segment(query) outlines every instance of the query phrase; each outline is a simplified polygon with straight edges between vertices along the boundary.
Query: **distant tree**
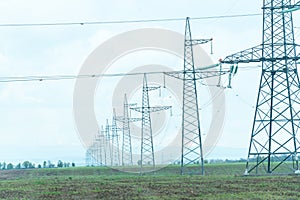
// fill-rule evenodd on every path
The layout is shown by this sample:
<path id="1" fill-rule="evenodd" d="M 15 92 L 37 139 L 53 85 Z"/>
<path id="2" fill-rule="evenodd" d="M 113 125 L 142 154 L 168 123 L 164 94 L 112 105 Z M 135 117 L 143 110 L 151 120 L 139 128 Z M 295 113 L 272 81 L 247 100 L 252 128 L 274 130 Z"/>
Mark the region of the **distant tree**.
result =
<path id="1" fill-rule="evenodd" d="M 7 169 L 6 168 L 6 162 L 3 162 L 2 167 L 3 170 Z"/>
<path id="2" fill-rule="evenodd" d="M 14 168 L 13 164 L 11 163 L 10 162 L 7 166 L 7 169 L 10 170 Z"/>
<path id="3" fill-rule="evenodd" d="M 17 164 L 15 168 L 17 169 L 21 169 L 21 163 Z"/>
<path id="4" fill-rule="evenodd" d="M 39 169 L 42 168 L 41 164 L 38 164 L 38 167 Z"/>
<path id="5" fill-rule="evenodd" d="M 64 167 L 70 167 L 70 163 L 68 162 L 69 163 L 65 162 L 64 163 Z"/>
<path id="6" fill-rule="evenodd" d="M 46 168 L 47 166 L 47 162 L 45 160 L 43 163 L 43 168 Z"/>
<path id="7" fill-rule="evenodd" d="M 30 165 L 30 162 L 28 161 L 24 161 L 22 165 L 24 167 L 22 168 L 28 169 Z"/>
<path id="8" fill-rule="evenodd" d="M 52 164 L 50 160 L 48 160 L 48 167 L 50 168 L 54 168 L 55 166 L 56 165 Z"/>
<path id="9" fill-rule="evenodd" d="M 75 167 L 75 163 L 73 161 L 72 166 L 73 167 Z"/>
<path id="10" fill-rule="evenodd" d="M 29 167 L 30 169 L 35 168 L 35 164 L 34 164 L 30 162 L 29 163 L 28 169 Z"/>
<path id="11" fill-rule="evenodd" d="M 2 163 L 0 161 L 0 169 L 2 169 Z"/>
<path id="12" fill-rule="evenodd" d="M 57 168 L 58 166 L 59 168 L 63 167 L 63 163 L 60 159 L 57 164 Z"/>

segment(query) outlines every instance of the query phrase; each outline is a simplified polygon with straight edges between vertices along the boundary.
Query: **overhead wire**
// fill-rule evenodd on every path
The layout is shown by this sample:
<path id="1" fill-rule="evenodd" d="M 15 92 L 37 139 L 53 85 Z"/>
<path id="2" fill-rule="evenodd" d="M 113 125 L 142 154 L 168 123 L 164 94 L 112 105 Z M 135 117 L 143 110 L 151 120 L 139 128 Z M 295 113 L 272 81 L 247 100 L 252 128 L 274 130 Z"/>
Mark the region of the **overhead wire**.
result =
<path id="1" fill-rule="evenodd" d="M 232 92 L 233 96 L 237 97 L 242 102 L 248 106 L 250 107 L 248 108 L 255 109 L 255 105 L 251 103 L 247 100 L 245 98 L 241 97 L 239 93 L 233 88 L 233 90 L 232 88 L 233 94 Z"/>
<path id="2" fill-rule="evenodd" d="M 116 77 L 133 76 L 147 74 L 162 74 L 165 72 L 142 72 L 140 73 L 125 73 L 105 74 L 100 74 L 80 75 L 63 75 L 43 76 L 24 76 L 16 77 L 18 76 L 12 77 L 0 77 L 0 82 L 17 82 L 36 81 L 47 81 L 64 80 L 81 79 L 90 78 L 109 77 Z"/>
<path id="3" fill-rule="evenodd" d="M 0 27 L 25 27 L 46 26 L 67 26 L 82 25 L 80 26 L 87 25 L 97 25 L 116 24 L 120 24 L 139 23 L 143 23 L 162 22 L 183 21 L 187 20 L 185 19 L 187 18 L 161 18 L 159 19 L 150 19 L 130 20 L 125 20 L 105 21 L 96 21 L 76 22 L 60 22 L 40 23 L 2 23 L 1 22 Z M 232 18 L 249 17 L 260 16 L 263 14 L 259 13 L 248 13 L 250 14 L 245 14 L 225 15 L 210 16 L 196 17 L 191 17 L 190 20 L 200 20 L 219 19 Z"/>
<path id="4" fill-rule="evenodd" d="M 229 9 L 224 12 L 225 13 L 221 15 L 228 15 L 226 14 L 230 12 L 234 9 L 235 5 L 241 0 L 237 0 L 233 3 L 234 4 L 230 6 Z M 218 18 L 213 21 L 208 23 L 211 23 L 209 24 L 215 23 L 221 19 L 219 18 Z"/>
<path id="5" fill-rule="evenodd" d="M 112 24 L 139 23 L 162 22 L 179 21 L 183 21 L 187 18 L 164 18 L 162 19 L 152 19 L 130 20 L 104 21 L 76 22 L 63 22 L 41 23 L 15 23 L 1 24 L 0 22 L 0 27 L 23 27 L 44 26 L 61 26 L 84 25 L 97 25 Z M 120 73 L 116 74 L 101 74 L 95 75 L 69 75 L 47 76 L 34 76 L 12 77 L 0 77 L 0 83 L 11 82 L 19 82 L 42 81 L 46 81 L 67 80 L 74 79 L 89 78 L 110 77 L 127 76 L 140 75 L 145 73 Z M 212 19 L 231 18 L 248 17 L 259 16 L 262 14 L 256 13 L 245 14 L 225 15 L 211 16 L 195 17 L 191 17 L 190 20 L 205 20 Z M 165 72 L 145 72 L 148 74 L 159 74 Z"/>
<path id="6" fill-rule="evenodd" d="M 17 82 L 24 82 L 45 81 L 54 81 L 67 80 L 82 79 L 93 78 L 118 77 L 133 76 L 137 76 L 146 74 L 151 75 L 159 74 L 164 75 L 167 73 L 175 73 L 173 72 L 179 73 L 183 71 L 171 71 L 167 72 L 159 71 L 153 71 L 151 72 L 146 72 L 126 73 L 121 73 L 101 74 L 96 74 L 76 75 L 61 75 L 41 76 L 16 76 L 0 77 L 0 83 Z M 244 70 L 242 69 L 249 70 L 256 69 L 260 66 L 248 66 L 244 67 L 240 67 L 240 70 Z M 224 71 L 228 70 L 230 69 L 224 68 L 223 69 Z M 220 72 L 217 69 L 216 72 Z"/>
<path id="7" fill-rule="evenodd" d="M 142 23 L 159 22 L 182 21 L 186 20 L 186 18 L 165 18 L 161 19 L 152 19 L 130 20 L 104 21 L 76 22 L 63 22 L 41 23 L 18 23 L 0 24 L 0 27 L 23 27 L 44 26 L 61 26 L 84 25 L 97 25 L 112 24 L 135 23 Z M 67 75 L 45 76 L 34 76 L 12 77 L 0 77 L 0 83 L 11 82 L 20 82 L 41 81 L 45 81 L 68 80 L 73 79 L 90 78 L 109 77 L 128 76 L 141 75 L 145 73 L 120 73 L 116 74 L 98 74 L 90 75 Z M 212 19 L 231 18 L 248 17 L 259 16 L 262 14 L 256 13 L 251 13 L 249 14 L 223 15 L 213 16 L 195 17 L 191 17 L 190 20 L 205 20 Z M 165 72 L 145 72 L 148 74 L 161 74 Z"/>

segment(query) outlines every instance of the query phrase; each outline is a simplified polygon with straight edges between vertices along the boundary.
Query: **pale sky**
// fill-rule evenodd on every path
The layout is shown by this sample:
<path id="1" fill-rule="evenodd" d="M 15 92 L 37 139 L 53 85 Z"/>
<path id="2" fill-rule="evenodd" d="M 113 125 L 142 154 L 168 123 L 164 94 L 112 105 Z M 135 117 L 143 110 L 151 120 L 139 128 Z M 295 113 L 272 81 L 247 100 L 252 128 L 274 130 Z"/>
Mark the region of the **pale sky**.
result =
<path id="1" fill-rule="evenodd" d="M 40 163 L 44 160 L 51 160 L 55 162 L 59 159 L 84 163 L 85 150 L 77 133 L 73 115 L 73 95 L 75 80 L 21 83 L 0 83 L 0 103 L 1 107 L 0 122 L 1 145 L 0 161 L 12 162 L 28 160 Z M 36 75 L 76 75 L 87 57 L 95 48 L 108 39 L 124 32 L 141 28 L 163 28 L 184 34 L 184 22 L 180 21 L 170 22 L 136 23 L 128 24 L 56 26 L 28 27 L 0 27 L 0 77 Z M 190 0 L 184 1 L 178 0 L 166 1 L 124 0 L 101 1 L 91 0 L 68 0 L 64 1 L 54 0 L 46 0 L 42 1 L 34 0 L 23 1 L 17 0 L 0 0 L 0 24 L 21 23 L 81 22 L 173 18 L 216 16 L 238 14 L 261 13 L 262 1 L 256 0 Z M 226 91 L 226 119 L 223 132 L 215 150 L 206 158 L 246 158 L 251 130 L 260 73 L 260 69 L 246 71 L 241 69 L 233 81 L 233 89 Z M 210 57 L 216 62 L 220 58 L 261 43 L 262 15 L 253 17 L 202 20 L 192 20 L 191 25 L 194 38 L 214 38 L 214 54 Z M 295 26 L 300 26 L 299 13 L 295 13 Z M 299 29 L 295 29 L 296 36 L 299 40 Z M 199 104 L 203 105 L 210 99 L 205 99 Z M 109 115 L 99 120 L 102 124 Z M 203 110 L 202 116 L 210 115 Z M 248 64 L 252 67 L 258 64 Z M 208 128 L 205 124 L 203 129 Z M 209 51 L 209 47 L 204 50 Z"/>

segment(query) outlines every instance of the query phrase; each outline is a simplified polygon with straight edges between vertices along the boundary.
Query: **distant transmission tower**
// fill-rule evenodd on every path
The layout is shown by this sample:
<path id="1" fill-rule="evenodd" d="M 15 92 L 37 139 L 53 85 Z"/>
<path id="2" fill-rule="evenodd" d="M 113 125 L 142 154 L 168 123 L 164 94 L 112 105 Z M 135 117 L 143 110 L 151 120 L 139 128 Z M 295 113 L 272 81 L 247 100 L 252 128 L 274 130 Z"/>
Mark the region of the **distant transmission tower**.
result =
<path id="1" fill-rule="evenodd" d="M 91 166 L 92 164 L 92 155 L 91 148 L 89 147 L 86 152 L 85 159 L 86 157 L 85 163 L 86 161 L 86 166 Z"/>
<path id="2" fill-rule="evenodd" d="M 285 166 L 296 173 L 299 173 L 299 165 L 298 160 L 300 144 L 299 139 L 300 116 L 299 79 L 296 62 L 300 59 L 296 52 L 296 47 L 300 46 L 295 44 L 294 33 L 293 20 L 291 11 L 299 9 L 299 3 L 295 5 L 291 5 L 291 0 L 264 0 L 263 11 L 263 40 L 262 44 L 227 57 L 221 62 L 231 64 L 257 62 L 262 62 L 262 72 L 251 138 L 245 174 L 254 173 L 273 173 L 278 171 L 280 173 L 287 172 Z"/>
<path id="3" fill-rule="evenodd" d="M 106 166 L 111 166 L 113 165 L 112 148 L 111 141 L 110 143 L 111 139 L 110 130 L 111 128 L 109 124 L 108 119 L 106 120 L 105 133 L 105 147 L 106 157 L 106 161 L 105 159 Z M 109 162 L 110 164 L 110 165 L 108 164 Z"/>
<path id="4" fill-rule="evenodd" d="M 122 122 L 123 126 L 122 149 L 122 166 L 129 165 L 133 166 L 132 151 L 132 145 L 130 127 L 130 123 L 133 122 L 141 121 L 141 119 L 139 118 L 130 118 L 129 113 L 129 109 L 132 105 L 133 106 L 137 104 L 128 104 L 127 96 L 125 93 L 124 99 L 123 112 L 123 116 L 121 117 L 117 117 L 116 120 Z"/>
<path id="5" fill-rule="evenodd" d="M 98 165 L 102 166 L 106 166 L 107 163 L 106 158 L 106 152 L 107 140 L 105 135 L 106 131 L 104 130 L 103 126 L 101 126 L 101 130 L 99 130 L 95 137 L 93 142 L 91 146 L 88 150 L 88 153 L 89 151 L 91 155 L 90 161 L 91 159 L 91 162 L 93 157 L 94 159 L 97 164 Z"/>
<path id="6" fill-rule="evenodd" d="M 183 96 L 182 129 L 182 142 L 181 165 L 181 174 L 199 173 L 203 175 L 204 173 L 204 166 L 202 144 L 201 138 L 200 123 L 196 81 L 202 79 L 204 79 L 223 75 L 229 72 L 220 70 L 214 71 L 205 70 L 200 68 L 195 69 L 194 63 L 193 46 L 207 43 L 213 40 L 211 39 L 199 39 L 193 40 L 191 33 L 189 18 L 187 18 L 186 21 L 185 33 L 184 50 L 184 70 L 180 72 L 166 73 L 168 75 L 174 77 L 178 79 L 183 80 Z M 200 166 L 200 170 L 197 168 L 187 167 L 190 165 L 194 165 L 197 164 Z M 218 67 L 218 65 L 214 65 L 206 68 L 207 69 Z"/>
<path id="7" fill-rule="evenodd" d="M 113 111 L 113 117 L 111 129 L 111 150 L 112 162 L 112 166 L 119 166 L 120 164 L 120 158 L 119 141 L 119 137 L 118 133 L 120 130 L 117 126 L 117 119 L 115 111 L 115 108 Z"/>
<path id="8" fill-rule="evenodd" d="M 142 113 L 142 120 L 141 141 L 141 152 L 140 169 L 140 173 L 142 173 L 151 170 L 149 171 L 154 170 L 155 166 L 155 159 L 153 143 L 153 139 L 151 121 L 151 113 L 169 109 L 172 107 L 170 106 L 150 107 L 149 96 L 149 91 L 151 91 L 159 89 L 161 87 L 149 87 L 147 83 L 147 77 L 144 73 L 143 86 L 142 103 L 142 107 L 140 107 L 130 108 L 133 110 Z M 145 170 L 143 166 L 148 166 L 149 168 Z"/>
<path id="9" fill-rule="evenodd" d="M 102 166 L 107 166 L 107 154 L 108 156 L 107 149 L 108 144 L 107 140 L 106 131 L 102 125 L 101 128 L 101 129 L 99 133 L 99 140 L 98 138 L 99 142 L 101 155 L 100 160 L 100 162 Z"/>
<path id="10" fill-rule="evenodd" d="M 101 166 L 105 165 L 105 161 L 104 160 L 105 156 L 104 145 L 104 141 L 103 143 L 104 138 L 103 131 L 104 133 L 103 127 L 102 125 L 100 132 L 99 130 L 95 138 L 95 140 L 94 142 L 98 145 L 97 162 L 100 166 Z"/>
<path id="11" fill-rule="evenodd" d="M 87 148 L 86 155 L 86 162 L 87 166 L 97 166 L 98 164 L 98 158 L 97 160 L 98 152 L 98 147 L 99 147 L 95 141 L 94 141 L 88 149 Z"/>

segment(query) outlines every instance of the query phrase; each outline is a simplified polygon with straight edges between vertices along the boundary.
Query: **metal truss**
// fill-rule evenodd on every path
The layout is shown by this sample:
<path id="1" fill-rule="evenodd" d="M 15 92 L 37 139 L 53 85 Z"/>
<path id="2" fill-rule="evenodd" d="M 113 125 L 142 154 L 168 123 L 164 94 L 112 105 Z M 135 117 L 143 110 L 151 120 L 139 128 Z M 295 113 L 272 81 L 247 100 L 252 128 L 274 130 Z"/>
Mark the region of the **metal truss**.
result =
<path id="1" fill-rule="evenodd" d="M 111 128 L 111 148 L 112 164 L 110 165 L 115 166 L 119 166 L 120 164 L 120 156 L 119 139 L 119 133 L 117 132 L 121 131 L 121 129 L 117 127 L 117 118 L 116 113 L 114 108 L 113 111 L 113 117 L 112 124 L 110 128 Z"/>
<path id="2" fill-rule="evenodd" d="M 263 173 L 281 173 L 292 172 L 299 173 L 299 168 L 298 157 L 300 145 L 299 138 L 300 119 L 299 78 L 297 68 L 297 62 L 300 58 L 296 53 L 296 48 L 300 46 L 295 43 L 292 13 L 286 10 L 300 6 L 298 5 L 292 5 L 290 0 L 264 0 L 263 11 L 263 44 L 232 55 L 225 58 L 221 63 L 235 64 L 239 63 L 262 62 L 262 71 L 257 102 L 247 162 L 245 174 L 254 173 L 260 174 Z"/>
<path id="3" fill-rule="evenodd" d="M 204 68 L 195 68 L 194 63 L 193 46 L 207 43 L 213 40 L 211 39 L 192 39 L 189 18 L 187 18 L 186 21 L 185 33 L 184 52 L 184 70 L 170 73 L 164 73 L 167 75 L 178 79 L 183 80 L 183 99 L 182 126 L 182 141 L 181 164 L 181 174 L 204 174 L 204 166 L 202 144 L 201 138 L 200 123 L 199 110 L 197 92 L 197 88 L 196 81 L 202 79 L 210 78 L 230 73 L 230 70 L 211 70 L 211 68 L 218 67 L 218 65 L 213 66 Z M 196 168 L 190 167 L 192 165 L 199 165 Z"/>
<path id="4" fill-rule="evenodd" d="M 121 117 L 117 117 L 116 120 L 120 122 L 122 122 L 123 126 L 122 131 L 123 129 L 122 146 L 122 154 L 121 152 L 122 160 L 122 166 L 129 165 L 133 166 L 132 149 L 132 145 L 130 127 L 130 123 L 133 122 L 141 121 L 141 118 L 130 118 L 129 113 L 129 109 L 132 105 L 133 106 L 137 104 L 128 104 L 127 96 L 125 93 L 124 99 L 123 112 L 123 116 Z"/>
<path id="5" fill-rule="evenodd" d="M 172 106 L 150 107 L 149 95 L 149 91 L 151 91 L 159 89 L 161 87 L 149 87 L 147 83 L 147 77 L 144 73 L 143 86 L 142 103 L 142 107 L 129 108 L 137 112 L 143 113 L 142 114 L 142 120 L 141 141 L 141 153 L 140 168 L 140 172 L 141 174 L 155 169 L 155 159 L 153 143 L 153 139 L 151 121 L 151 113 L 170 109 L 171 107 Z M 147 168 L 144 167 L 147 166 Z"/>
<path id="6" fill-rule="evenodd" d="M 104 134 L 104 130 L 102 125 L 100 132 L 99 130 L 97 134 L 95 137 L 94 142 L 98 147 L 98 152 L 96 157 L 97 163 L 101 166 L 105 166 L 106 164 L 106 157 L 105 144 L 106 144 L 104 140 L 105 140 Z"/>
<path id="7" fill-rule="evenodd" d="M 96 166 L 101 165 L 99 157 L 101 157 L 101 147 L 98 141 L 98 134 L 97 134 L 94 139 L 93 142 L 87 150 L 86 153 L 86 164 L 89 166 Z"/>

